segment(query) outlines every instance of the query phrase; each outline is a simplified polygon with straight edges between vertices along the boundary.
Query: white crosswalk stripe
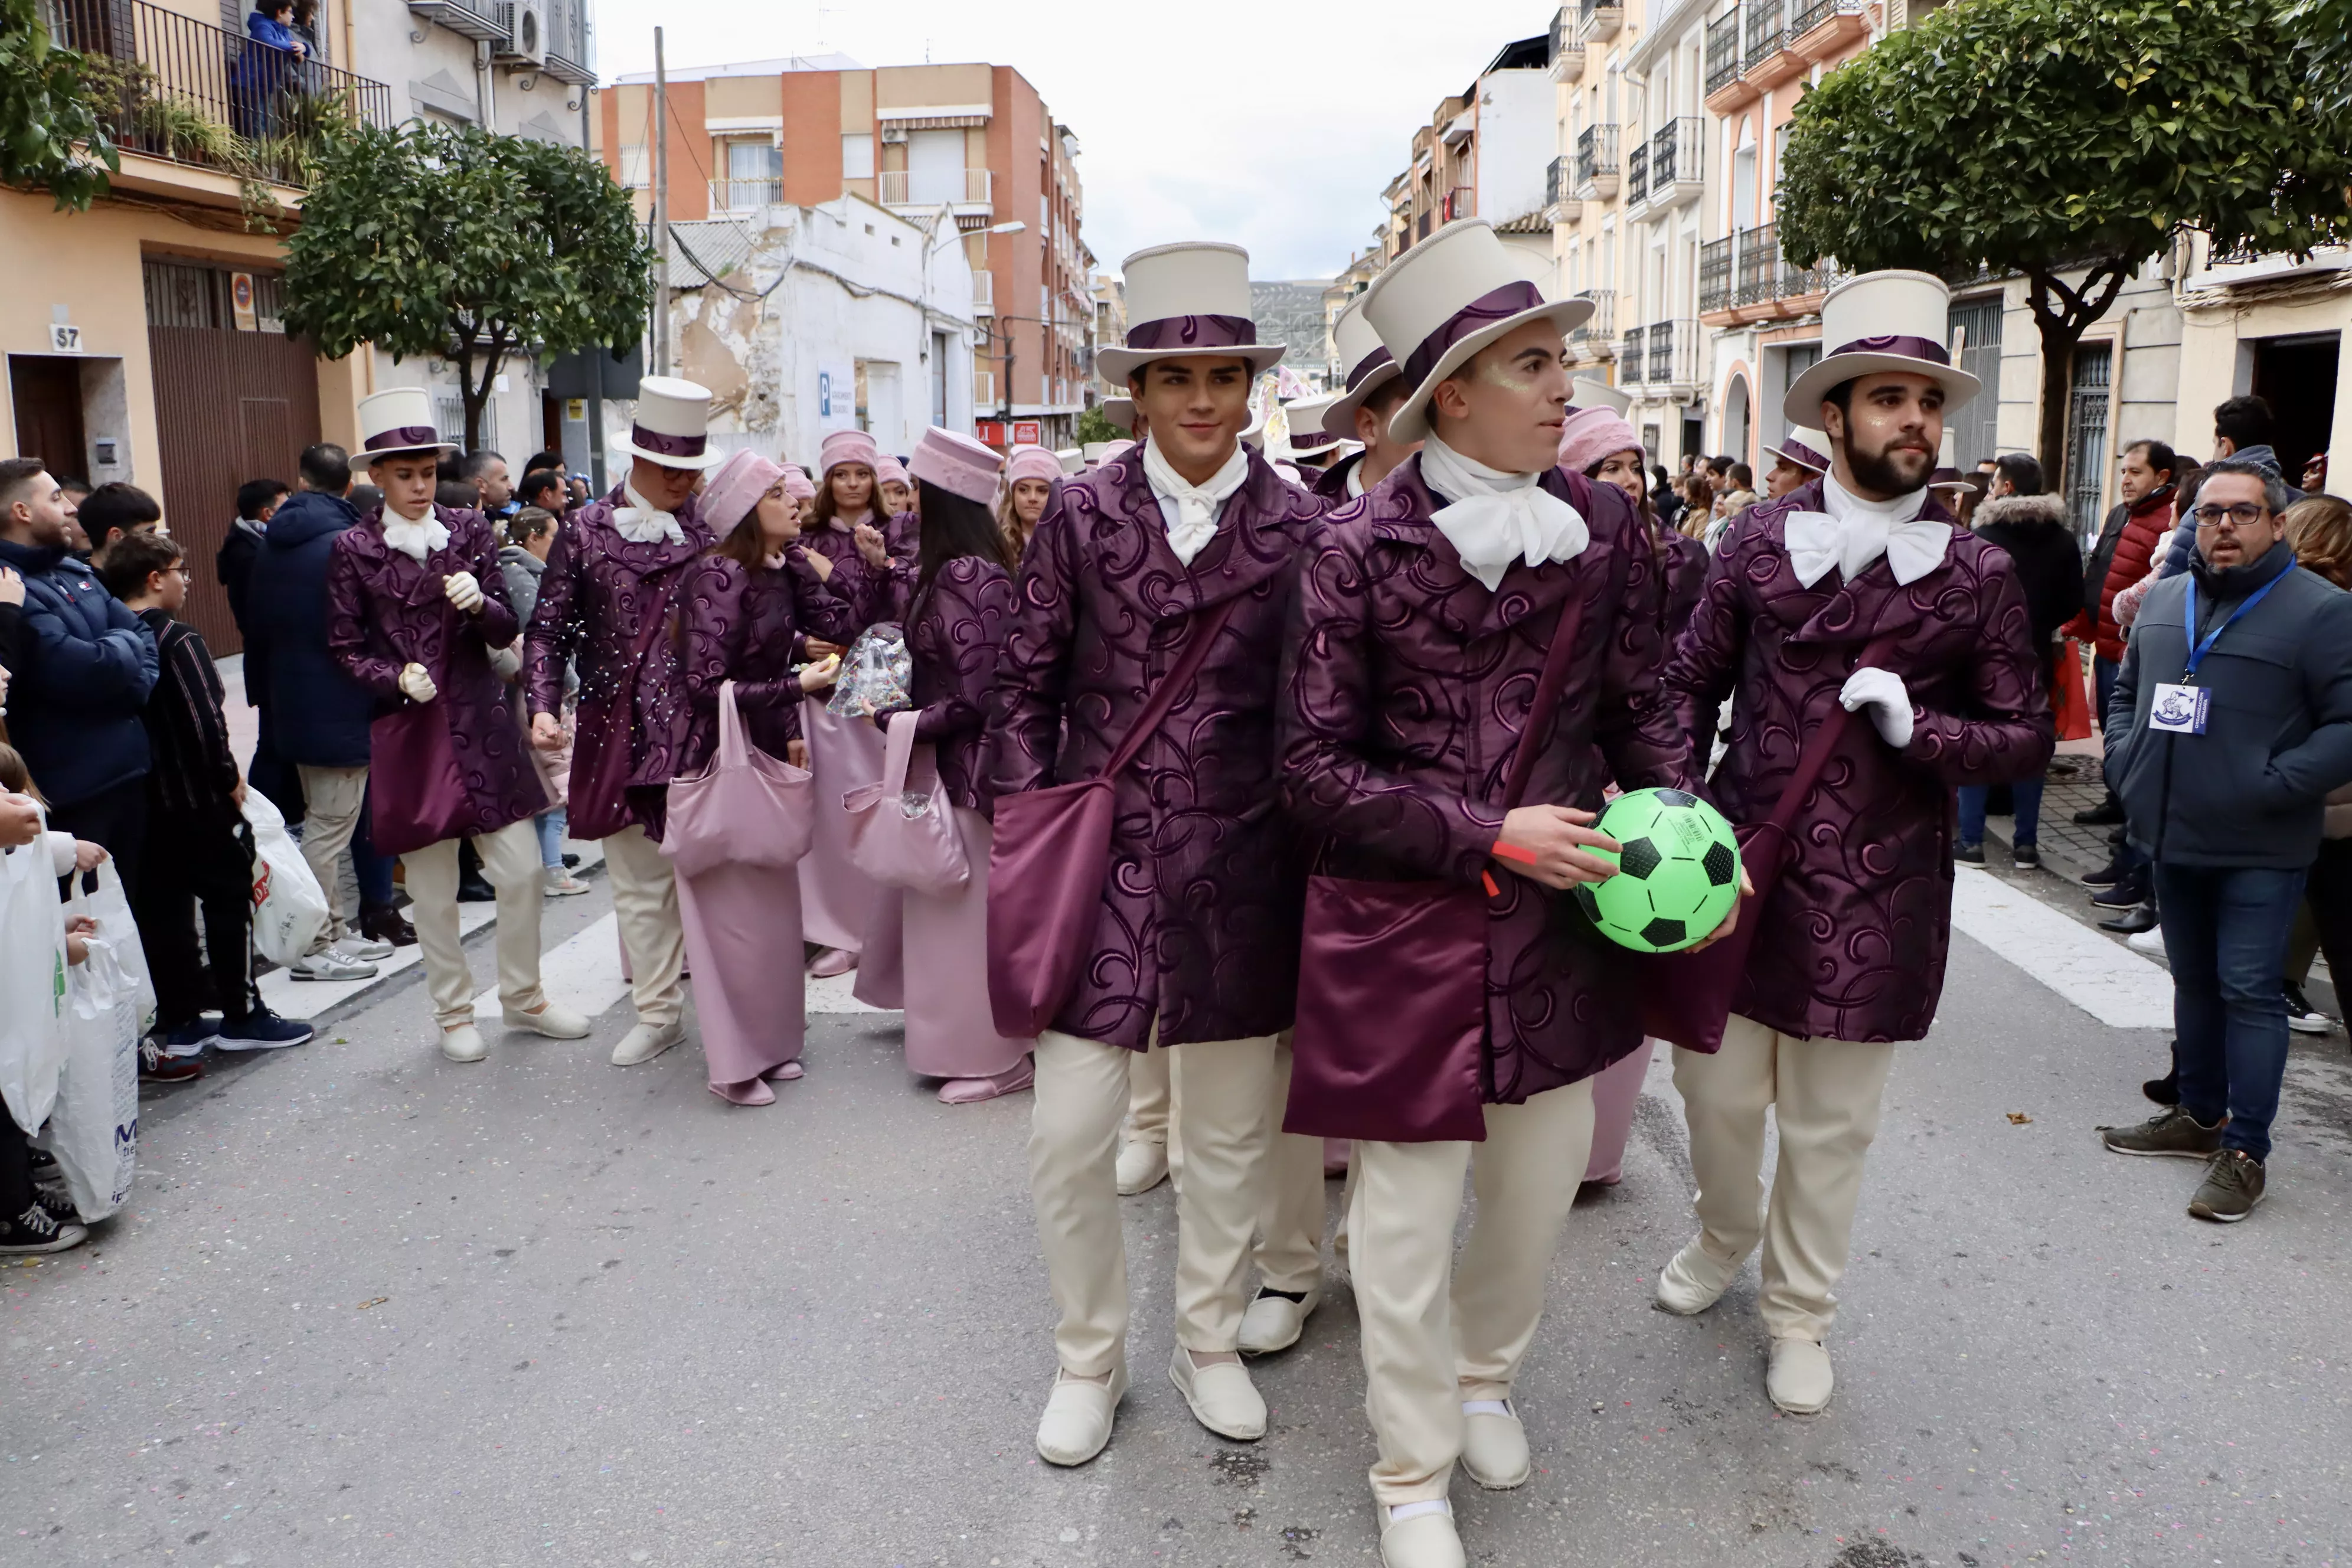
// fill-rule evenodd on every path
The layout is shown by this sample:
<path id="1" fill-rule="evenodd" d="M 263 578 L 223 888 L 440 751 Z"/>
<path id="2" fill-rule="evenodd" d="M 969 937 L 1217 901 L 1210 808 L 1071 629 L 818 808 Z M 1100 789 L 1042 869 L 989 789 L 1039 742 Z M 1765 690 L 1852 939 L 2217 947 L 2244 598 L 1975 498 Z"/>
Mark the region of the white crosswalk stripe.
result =
<path id="1" fill-rule="evenodd" d="M 2114 1027 L 2168 1027 L 2173 1022 L 2173 987 L 2166 970 L 1982 870 L 1958 867 L 1952 909 L 1952 925 L 2105 1025 Z"/>

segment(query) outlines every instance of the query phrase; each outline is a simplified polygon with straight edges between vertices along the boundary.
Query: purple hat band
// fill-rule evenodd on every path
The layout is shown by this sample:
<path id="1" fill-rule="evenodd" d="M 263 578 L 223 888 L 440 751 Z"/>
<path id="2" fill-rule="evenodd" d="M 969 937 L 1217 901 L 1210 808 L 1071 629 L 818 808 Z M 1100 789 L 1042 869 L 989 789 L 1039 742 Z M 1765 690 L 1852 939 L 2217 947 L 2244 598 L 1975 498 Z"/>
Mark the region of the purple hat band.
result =
<path id="1" fill-rule="evenodd" d="M 1831 460 L 1803 442 L 1790 438 L 1770 448 L 1782 457 L 1801 466 L 1826 472 L 1832 467 Z"/>
<path id="2" fill-rule="evenodd" d="M 1131 325 L 1124 346 L 1130 351 L 1211 350 L 1257 346 L 1254 321 L 1248 318 L 1213 314 L 1167 317 Z"/>
<path id="3" fill-rule="evenodd" d="M 1484 329 L 1518 314 L 1543 307 L 1545 300 L 1534 282 L 1521 280 L 1495 289 L 1466 304 L 1422 342 L 1403 364 L 1403 377 L 1416 387 L 1424 382 L 1444 354 L 1465 339 Z"/>
<path id="4" fill-rule="evenodd" d="M 1380 345 L 1365 357 L 1348 375 L 1345 385 L 1345 393 L 1351 395 L 1378 370 L 1394 364 L 1393 356 L 1385 345 Z"/>
<path id="5" fill-rule="evenodd" d="M 1825 357 L 1864 353 L 1890 354 L 1929 362 L 1940 365 L 1950 366 L 1950 356 L 1946 345 L 1924 337 L 1906 334 L 1859 338 L 1841 345 Z"/>
<path id="6" fill-rule="evenodd" d="M 437 430 L 432 426 L 401 426 L 383 431 L 368 437 L 362 449 L 370 452 L 444 445 Z"/>
<path id="7" fill-rule="evenodd" d="M 638 425 L 632 425 L 630 444 L 640 451 L 650 455 L 696 458 L 705 453 L 708 437 L 701 436 L 685 437 L 652 432 Z"/>

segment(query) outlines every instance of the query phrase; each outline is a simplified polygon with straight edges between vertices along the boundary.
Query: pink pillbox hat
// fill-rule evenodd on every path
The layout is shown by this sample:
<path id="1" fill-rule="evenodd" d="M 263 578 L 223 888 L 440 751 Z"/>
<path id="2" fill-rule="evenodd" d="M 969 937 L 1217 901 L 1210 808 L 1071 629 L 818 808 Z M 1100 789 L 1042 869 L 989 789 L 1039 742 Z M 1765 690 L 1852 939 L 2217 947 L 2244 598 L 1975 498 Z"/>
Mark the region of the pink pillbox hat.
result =
<path id="1" fill-rule="evenodd" d="M 820 447 L 819 477 L 829 475 L 832 469 L 845 463 L 861 464 L 878 472 L 880 466 L 880 451 L 872 437 L 865 432 L 855 430 L 840 430 L 826 436 Z"/>
<path id="2" fill-rule="evenodd" d="M 1066 477 L 1062 463 L 1055 452 L 1040 446 L 1020 446 L 1012 449 L 1005 460 L 1004 477 L 1007 486 L 1024 479 L 1042 479 L 1051 482 Z"/>
<path id="3" fill-rule="evenodd" d="M 911 479 L 935 486 L 982 506 L 992 504 L 996 498 L 999 476 L 1004 461 L 993 449 L 971 438 L 935 426 L 925 429 L 907 466 Z M 1058 478 L 1060 467 L 1055 463 L 1055 474 Z"/>
<path id="4" fill-rule="evenodd" d="M 788 496 L 797 500 L 813 500 L 816 493 L 814 485 L 806 472 L 797 465 L 786 464 L 783 468 L 783 476 Z"/>
<path id="5" fill-rule="evenodd" d="M 896 483 L 909 486 L 911 482 L 906 468 L 895 456 L 881 453 L 876 463 L 876 477 L 877 484 Z"/>
<path id="6" fill-rule="evenodd" d="M 1558 466 L 1580 473 L 1615 453 L 1629 449 L 1643 450 L 1640 438 L 1632 426 L 1613 409 L 1605 406 L 1570 410 L 1563 426 Z"/>
<path id="7" fill-rule="evenodd" d="M 770 489 L 786 475 L 784 469 L 774 461 L 745 448 L 730 455 L 710 476 L 701 500 L 701 513 L 718 535 L 724 538 L 749 515 Z"/>

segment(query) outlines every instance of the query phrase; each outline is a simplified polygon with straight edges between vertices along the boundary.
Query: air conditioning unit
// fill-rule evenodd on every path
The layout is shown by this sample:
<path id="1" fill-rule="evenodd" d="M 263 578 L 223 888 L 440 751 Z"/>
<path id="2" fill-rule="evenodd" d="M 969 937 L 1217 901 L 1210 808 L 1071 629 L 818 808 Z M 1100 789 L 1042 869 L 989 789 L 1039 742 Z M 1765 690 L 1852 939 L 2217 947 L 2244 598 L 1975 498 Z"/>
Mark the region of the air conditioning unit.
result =
<path id="1" fill-rule="evenodd" d="M 503 37 L 494 44 L 495 58 L 501 62 L 537 67 L 545 64 L 548 41 L 547 0 L 503 0 L 497 9 L 504 26 Z"/>
<path id="2" fill-rule="evenodd" d="M 886 125 L 881 130 L 880 140 L 883 144 L 904 144 L 908 142 L 908 133 L 907 127 L 903 125 Z"/>

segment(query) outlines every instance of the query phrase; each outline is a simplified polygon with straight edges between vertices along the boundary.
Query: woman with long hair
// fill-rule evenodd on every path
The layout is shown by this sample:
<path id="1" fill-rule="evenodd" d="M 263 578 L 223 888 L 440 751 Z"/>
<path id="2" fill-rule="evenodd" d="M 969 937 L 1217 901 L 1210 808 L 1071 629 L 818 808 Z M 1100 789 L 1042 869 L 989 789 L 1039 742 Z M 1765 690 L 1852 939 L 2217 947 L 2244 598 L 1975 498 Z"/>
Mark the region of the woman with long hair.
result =
<path id="1" fill-rule="evenodd" d="M 917 500 L 912 482 L 903 464 L 893 455 L 883 453 L 877 456 L 876 488 L 877 499 L 876 510 L 880 518 L 887 549 L 894 562 L 913 560 L 919 549 L 919 522 Z"/>
<path id="2" fill-rule="evenodd" d="M 934 427 L 925 432 L 909 463 L 919 496 L 920 549 L 916 567 L 898 569 L 902 580 L 911 576 L 903 619 L 911 659 L 914 739 L 929 751 L 937 779 L 932 803 L 950 811 L 971 873 L 964 886 L 948 894 L 903 891 L 903 948 L 907 973 L 922 978 L 904 990 L 905 1048 L 908 1068 L 919 1077 L 944 1079 L 937 1098 L 949 1104 L 974 1103 L 1027 1088 L 1034 1079 L 1033 1040 L 1001 1037 L 993 1027 L 987 982 L 987 873 L 993 830 L 981 809 L 987 789 L 982 743 L 993 679 L 1015 607 L 1011 555 L 988 505 L 998 486 L 1000 458 L 979 442 Z M 876 724 L 887 727 L 894 716 L 878 714 Z"/>
<path id="3" fill-rule="evenodd" d="M 825 555 L 835 569 L 829 584 L 832 593 L 859 613 L 858 629 L 887 615 L 891 555 L 884 529 L 889 519 L 882 510 L 878 481 L 882 457 L 872 437 L 860 430 L 835 431 L 822 443 L 814 506 L 808 517 L 803 542 L 808 549 Z"/>
<path id="4" fill-rule="evenodd" d="M 1005 488 L 996 516 L 1011 558 L 1016 567 L 1051 497 L 1053 484 L 1064 476 L 1060 462 L 1052 452 L 1041 447 L 1015 447 L 1007 456 L 1004 473 Z"/>
<path id="5" fill-rule="evenodd" d="M 680 776 L 708 765 L 718 749 L 721 689 L 733 681 L 735 702 L 749 744 L 800 766 L 807 760 L 799 718 L 802 698 L 831 685 L 830 661 L 794 671 L 811 632 L 836 640 L 846 636 L 851 611 L 823 586 L 828 568 L 801 545 L 797 511 L 777 464 L 744 450 L 716 469 L 703 496 L 703 510 L 719 540 L 688 571 L 680 594 L 681 658 L 688 700 L 688 732 L 677 756 Z M 799 962 L 776 962 L 779 947 L 797 957 L 803 912 L 798 872 L 730 862 L 676 881 L 711 1092 L 739 1106 L 772 1103 L 771 1082 L 798 1079 L 805 1032 L 803 975 Z"/>

